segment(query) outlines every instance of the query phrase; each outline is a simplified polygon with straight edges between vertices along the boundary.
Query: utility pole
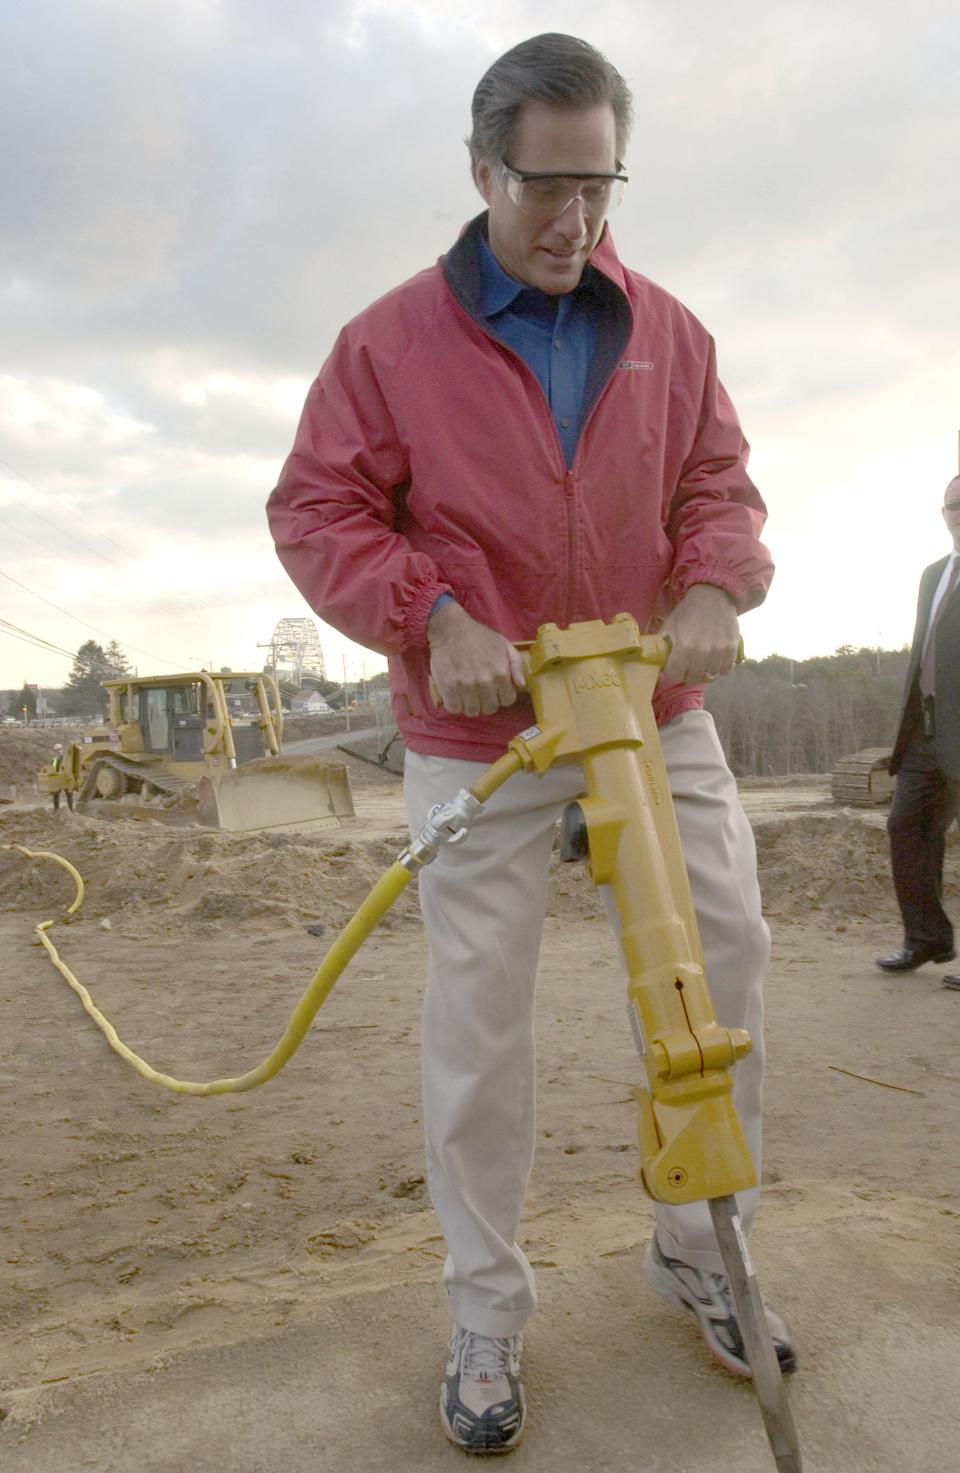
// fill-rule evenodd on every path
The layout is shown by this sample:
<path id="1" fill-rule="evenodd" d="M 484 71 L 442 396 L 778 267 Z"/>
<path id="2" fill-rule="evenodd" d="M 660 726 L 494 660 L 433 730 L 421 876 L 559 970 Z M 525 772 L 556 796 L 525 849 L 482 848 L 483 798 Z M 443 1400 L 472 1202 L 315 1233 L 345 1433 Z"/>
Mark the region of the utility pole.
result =
<path id="1" fill-rule="evenodd" d="M 276 640 L 274 639 L 267 643 L 257 643 L 257 648 L 264 648 L 270 651 L 269 661 L 268 662 L 273 679 L 276 681 L 277 677 L 277 657 L 278 649 Z"/>

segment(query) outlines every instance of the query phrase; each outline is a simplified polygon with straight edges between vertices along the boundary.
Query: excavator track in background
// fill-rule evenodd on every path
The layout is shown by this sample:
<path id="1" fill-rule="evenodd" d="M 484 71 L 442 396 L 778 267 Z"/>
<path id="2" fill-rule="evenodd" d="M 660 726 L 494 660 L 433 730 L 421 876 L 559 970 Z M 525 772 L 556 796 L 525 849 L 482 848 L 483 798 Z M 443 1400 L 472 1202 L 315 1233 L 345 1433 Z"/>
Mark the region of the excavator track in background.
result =
<path id="1" fill-rule="evenodd" d="M 881 806 L 890 801 L 896 780 L 889 774 L 888 766 L 892 753 L 891 748 L 868 748 L 841 758 L 837 763 L 831 775 L 831 791 L 834 800 L 847 806 L 864 807 Z"/>

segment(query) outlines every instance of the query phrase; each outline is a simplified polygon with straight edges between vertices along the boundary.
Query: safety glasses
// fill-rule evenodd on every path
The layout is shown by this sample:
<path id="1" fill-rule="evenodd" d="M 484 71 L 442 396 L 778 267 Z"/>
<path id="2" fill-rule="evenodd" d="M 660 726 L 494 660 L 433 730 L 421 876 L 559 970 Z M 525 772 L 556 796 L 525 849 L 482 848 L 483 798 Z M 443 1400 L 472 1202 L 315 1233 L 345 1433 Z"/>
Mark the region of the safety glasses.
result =
<path id="1" fill-rule="evenodd" d="M 621 202 L 628 176 L 619 170 L 609 174 L 592 174 L 526 171 L 514 169 L 505 158 L 500 165 L 501 182 L 508 196 L 523 213 L 546 220 L 555 218 L 562 214 L 575 199 L 580 201 L 586 215 L 596 218 L 607 216 Z"/>

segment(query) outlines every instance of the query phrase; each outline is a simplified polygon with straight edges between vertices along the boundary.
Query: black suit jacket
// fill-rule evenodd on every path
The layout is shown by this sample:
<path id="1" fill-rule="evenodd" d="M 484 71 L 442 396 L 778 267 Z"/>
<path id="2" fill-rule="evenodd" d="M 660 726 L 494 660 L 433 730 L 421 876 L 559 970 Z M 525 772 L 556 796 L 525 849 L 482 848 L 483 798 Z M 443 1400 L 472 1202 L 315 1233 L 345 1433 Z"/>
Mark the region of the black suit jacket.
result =
<path id="1" fill-rule="evenodd" d="M 960 580 L 941 612 L 937 627 L 935 675 L 935 748 L 939 766 L 948 777 L 960 779 Z M 932 601 L 947 559 L 943 558 L 925 569 L 920 582 L 916 623 L 899 724 L 890 766 L 891 774 L 899 770 L 906 745 L 922 727 L 922 708 L 919 687 L 920 659 Z"/>

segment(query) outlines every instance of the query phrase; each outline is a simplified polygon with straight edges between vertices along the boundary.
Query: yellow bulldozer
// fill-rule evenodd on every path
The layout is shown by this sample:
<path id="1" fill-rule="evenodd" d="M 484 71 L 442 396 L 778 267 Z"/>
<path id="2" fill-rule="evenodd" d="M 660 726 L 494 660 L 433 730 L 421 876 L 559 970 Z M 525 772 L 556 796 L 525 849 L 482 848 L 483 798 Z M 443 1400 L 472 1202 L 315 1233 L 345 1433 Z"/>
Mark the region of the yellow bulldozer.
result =
<path id="1" fill-rule="evenodd" d="M 114 679 L 103 682 L 109 701 L 107 721 L 70 744 L 58 769 L 48 765 L 37 776 L 41 794 L 76 793 L 76 811 L 98 816 L 149 819 L 173 824 L 197 823 L 233 832 L 324 820 L 343 821 L 353 816 L 352 796 L 344 763 L 316 755 L 282 755 L 283 718 L 277 684 L 269 674 L 201 671 L 175 675 Z"/>

